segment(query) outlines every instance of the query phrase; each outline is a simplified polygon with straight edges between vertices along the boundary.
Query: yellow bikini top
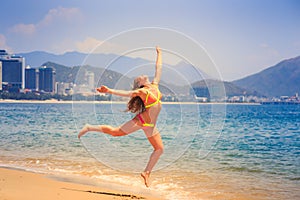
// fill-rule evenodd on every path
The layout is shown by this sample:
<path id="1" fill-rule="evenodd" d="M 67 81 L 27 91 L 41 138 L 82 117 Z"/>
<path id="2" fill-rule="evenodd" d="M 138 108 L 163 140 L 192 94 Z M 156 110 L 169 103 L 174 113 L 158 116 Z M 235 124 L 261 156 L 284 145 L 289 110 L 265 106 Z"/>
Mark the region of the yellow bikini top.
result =
<path id="1" fill-rule="evenodd" d="M 157 95 L 156 95 L 148 89 L 146 89 L 147 93 L 146 98 L 144 102 L 145 106 L 145 108 L 149 108 L 159 103 L 161 103 L 161 101 L 160 101 L 162 96 L 161 92 L 159 90 L 157 85 L 153 84 L 150 84 L 155 87 L 157 92 Z"/>

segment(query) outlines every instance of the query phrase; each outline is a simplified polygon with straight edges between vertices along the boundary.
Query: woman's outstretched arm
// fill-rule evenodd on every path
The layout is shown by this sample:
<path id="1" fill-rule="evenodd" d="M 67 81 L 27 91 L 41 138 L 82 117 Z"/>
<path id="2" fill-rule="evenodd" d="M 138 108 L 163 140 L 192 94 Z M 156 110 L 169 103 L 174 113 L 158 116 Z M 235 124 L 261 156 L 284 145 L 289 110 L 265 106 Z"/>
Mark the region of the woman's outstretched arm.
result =
<path id="1" fill-rule="evenodd" d="M 161 76 L 162 67 L 162 63 L 161 50 L 159 46 L 157 46 L 156 49 L 157 54 L 156 65 L 155 76 L 153 80 L 154 85 L 155 84 L 159 84 Z"/>
<path id="2" fill-rule="evenodd" d="M 101 93 L 106 93 L 119 96 L 126 97 L 130 97 L 140 95 L 141 92 L 142 94 L 142 91 L 140 90 L 133 90 L 129 91 L 125 90 L 120 90 L 112 89 L 102 85 L 100 88 L 97 88 L 97 91 Z"/>
<path id="3" fill-rule="evenodd" d="M 133 93 L 133 91 L 119 90 L 108 88 L 107 86 L 103 86 L 103 85 L 99 88 L 97 88 L 97 91 L 101 93 L 106 93 L 115 95 L 120 96 L 127 97 L 131 97 Z"/>

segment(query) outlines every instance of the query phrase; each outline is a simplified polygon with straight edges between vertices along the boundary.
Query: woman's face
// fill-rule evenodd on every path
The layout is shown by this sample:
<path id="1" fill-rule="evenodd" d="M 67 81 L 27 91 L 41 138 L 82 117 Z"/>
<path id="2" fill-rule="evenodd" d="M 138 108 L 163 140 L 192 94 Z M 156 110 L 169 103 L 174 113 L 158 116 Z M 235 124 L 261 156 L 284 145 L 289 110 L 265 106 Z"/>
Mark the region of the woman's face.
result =
<path id="1" fill-rule="evenodd" d="M 138 84 L 138 87 L 142 86 L 146 84 L 149 84 L 149 81 L 148 76 L 144 75 L 137 77 L 136 80 Z"/>
<path id="2" fill-rule="evenodd" d="M 149 81 L 147 76 L 145 75 L 141 76 L 140 76 L 139 80 L 139 84 L 140 86 L 143 85 L 147 84 Z"/>

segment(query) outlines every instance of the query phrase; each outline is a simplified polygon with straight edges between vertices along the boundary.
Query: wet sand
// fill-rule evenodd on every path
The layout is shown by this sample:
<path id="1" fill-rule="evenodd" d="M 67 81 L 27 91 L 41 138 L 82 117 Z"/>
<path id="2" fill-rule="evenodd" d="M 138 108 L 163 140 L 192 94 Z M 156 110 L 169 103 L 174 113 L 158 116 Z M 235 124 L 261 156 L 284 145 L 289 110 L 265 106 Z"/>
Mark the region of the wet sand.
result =
<path id="1" fill-rule="evenodd" d="M 55 200 L 57 199 L 66 200 L 70 199 L 75 200 L 89 199 L 90 200 L 96 199 L 107 200 L 121 200 L 138 199 L 157 200 L 161 198 L 156 197 L 151 197 L 138 194 L 129 193 L 129 192 L 97 187 L 95 186 L 73 183 L 60 181 L 45 177 L 45 175 L 28 172 L 14 169 L 0 168 L 0 200 L 37 200 L 41 199 L 46 200 Z"/>

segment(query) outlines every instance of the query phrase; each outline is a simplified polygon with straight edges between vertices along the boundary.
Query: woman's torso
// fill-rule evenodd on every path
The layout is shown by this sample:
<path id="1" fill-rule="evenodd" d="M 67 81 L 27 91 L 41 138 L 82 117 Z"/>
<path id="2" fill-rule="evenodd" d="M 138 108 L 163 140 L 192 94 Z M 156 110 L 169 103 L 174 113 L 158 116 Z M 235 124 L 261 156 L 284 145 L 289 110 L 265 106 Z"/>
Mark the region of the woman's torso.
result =
<path id="1" fill-rule="evenodd" d="M 155 124 L 162 107 L 161 103 L 160 99 L 161 100 L 162 95 L 159 90 L 158 87 L 158 85 L 152 84 L 144 87 L 145 92 L 146 94 L 143 99 L 146 110 L 142 113 L 141 114 L 146 123 L 151 123 Z"/>

